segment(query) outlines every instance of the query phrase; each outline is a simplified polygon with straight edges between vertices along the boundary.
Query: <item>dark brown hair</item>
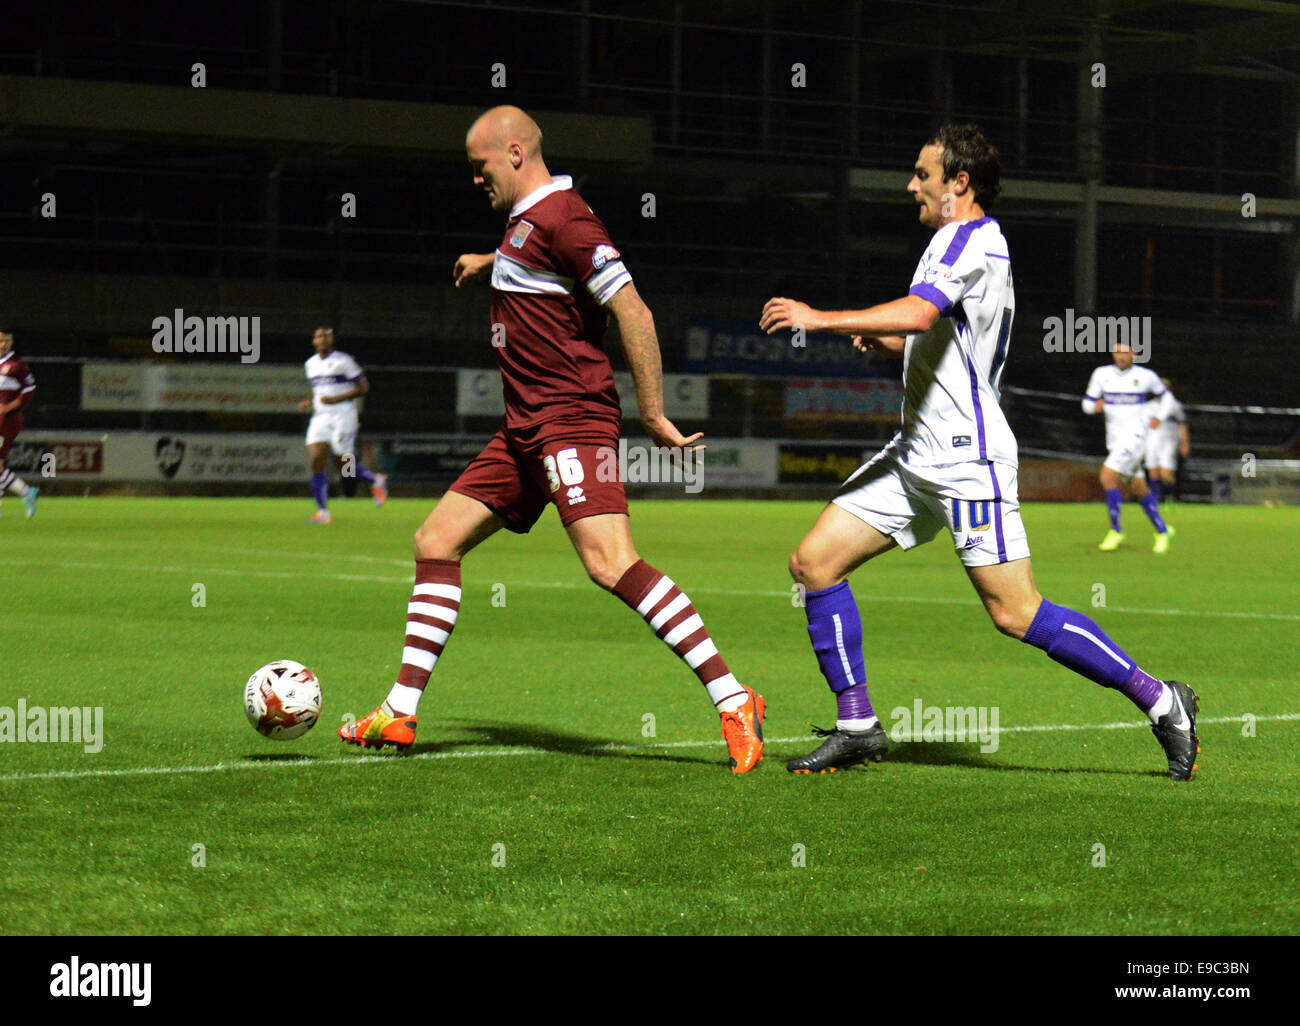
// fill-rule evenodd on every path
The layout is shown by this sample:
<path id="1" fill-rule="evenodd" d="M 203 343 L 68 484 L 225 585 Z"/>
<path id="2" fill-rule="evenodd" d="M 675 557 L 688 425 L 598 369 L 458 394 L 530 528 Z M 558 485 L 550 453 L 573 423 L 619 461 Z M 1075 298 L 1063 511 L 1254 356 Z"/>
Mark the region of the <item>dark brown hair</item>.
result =
<path id="1" fill-rule="evenodd" d="M 975 201 L 982 207 L 991 206 L 1000 194 L 1000 156 L 998 151 L 988 140 L 977 125 L 949 123 L 944 125 L 927 141 L 925 145 L 940 145 L 943 149 L 942 164 L 944 181 L 950 181 L 963 171 L 968 174 Z"/>

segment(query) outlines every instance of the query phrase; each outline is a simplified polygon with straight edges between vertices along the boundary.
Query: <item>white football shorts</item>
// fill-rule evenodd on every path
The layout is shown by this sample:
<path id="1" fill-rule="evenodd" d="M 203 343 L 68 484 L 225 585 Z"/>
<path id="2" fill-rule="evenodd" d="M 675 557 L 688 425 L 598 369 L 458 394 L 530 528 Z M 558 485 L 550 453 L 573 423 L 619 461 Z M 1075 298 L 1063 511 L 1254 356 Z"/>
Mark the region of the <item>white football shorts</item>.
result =
<path id="1" fill-rule="evenodd" d="M 342 456 L 355 453 L 356 438 L 359 428 L 359 419 L 355 408 L 350 407 L 337 411 L 323 411 L 315 413 L 310 420 L 306 436 L 306 444 L 309 446 L 315 443 L 328 442 L 334 455 Z"/>
<path id="2" fill-rule="evenodd" d="M 1147 435 L 1145 458 L 1145 465 L 1149 468 L 1160 468 L 1172 471 L 1176 469 L 1180 439 L 1176 434 L 1171 436 L 1165 432 L 1157 431 L 1152 431 Z"/>
<path id="3" fill-rule="evenodd" d="M 1030 552 L 1019 509 L 1016 466 L 979 460 L 932 467 L 912 467 L 898 458 L 896 443 L 892 442 L 843 483 L 831 501 L 893 539 L 904 550 L 926 543 L 946 525 L 962 563 L 969 567 L 997 564 L 1028 557 Z"/>
<path id="4" fill-rule="evenodd" d="M 1121 477 L 1129 478 L 1142 472 L 1146 451 L 1146 434 L 1126 440 L 1121 446 L 1109 451 L 1104 466 L 1118 473 Z"/>

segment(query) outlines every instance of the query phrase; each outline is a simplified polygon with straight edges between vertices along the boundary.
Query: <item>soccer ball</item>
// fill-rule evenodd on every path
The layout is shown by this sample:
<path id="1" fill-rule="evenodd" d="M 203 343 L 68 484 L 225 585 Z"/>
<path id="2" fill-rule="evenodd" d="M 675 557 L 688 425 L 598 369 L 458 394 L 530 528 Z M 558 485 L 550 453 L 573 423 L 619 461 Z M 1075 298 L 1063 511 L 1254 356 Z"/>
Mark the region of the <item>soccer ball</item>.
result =
<path id="1" fill-rule="evenodd" d="M 274 740 L 293 740 L 305 734 L 317 721 L 322 705 L 321 685 L 314 673 L 302 664 L 291 660 L 277 660 L 261 667 L 248 678 L 244 693 L 244 709 L 251 724 L 261 735 Z"/>

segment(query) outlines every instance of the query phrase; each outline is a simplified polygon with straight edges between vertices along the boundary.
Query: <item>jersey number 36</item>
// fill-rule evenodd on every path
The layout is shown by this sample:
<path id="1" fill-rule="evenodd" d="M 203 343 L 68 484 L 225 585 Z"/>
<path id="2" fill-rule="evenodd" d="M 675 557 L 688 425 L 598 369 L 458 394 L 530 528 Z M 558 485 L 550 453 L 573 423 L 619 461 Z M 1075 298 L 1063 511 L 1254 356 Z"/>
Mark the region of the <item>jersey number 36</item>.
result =
<path id="1" fill-rule="evenodd" d="M 580 484 L 584 479 L 584 470 L 578 458 L 576 447 L 560 450 L 554 455 L 547 454 L 543 458 L 543 464 L 551 491 L 556 491 L 561 485 L 570 486 Z"/>

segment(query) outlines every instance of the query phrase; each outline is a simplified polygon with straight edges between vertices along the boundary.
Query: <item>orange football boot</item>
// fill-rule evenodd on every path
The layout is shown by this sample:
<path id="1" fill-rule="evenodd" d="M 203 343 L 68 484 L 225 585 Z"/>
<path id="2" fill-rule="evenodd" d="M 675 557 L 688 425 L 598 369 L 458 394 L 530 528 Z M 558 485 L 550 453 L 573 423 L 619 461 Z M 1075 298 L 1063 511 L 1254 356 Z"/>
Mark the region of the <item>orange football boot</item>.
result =
<path id="1" fill-rule="evenodd" d="M 754 768 L 762 758 L 763 746 L 762 721 L 765 715 L 766 702 L 760 694 L 746 686 L 742 685 L 750 699 L 734 711 L 721 713 L 722 736 L 727 741 L 732 771 L 736 774 L 746 773 Z"/>
<path id="2" fill-rule="evenodd" d="M 339 737 L 345 742 L 367 748 L 381 749 L 386 746 L 391 746 L 402 752 L 414 742 L 417 720 L 416 715 L 390 716 L 385 713 L 382 705 L 366 716 L 354 722 L 340 726 L 338 730 Z"/>

